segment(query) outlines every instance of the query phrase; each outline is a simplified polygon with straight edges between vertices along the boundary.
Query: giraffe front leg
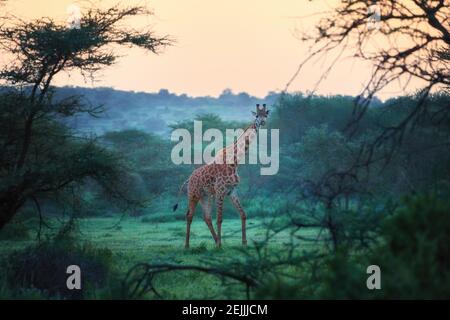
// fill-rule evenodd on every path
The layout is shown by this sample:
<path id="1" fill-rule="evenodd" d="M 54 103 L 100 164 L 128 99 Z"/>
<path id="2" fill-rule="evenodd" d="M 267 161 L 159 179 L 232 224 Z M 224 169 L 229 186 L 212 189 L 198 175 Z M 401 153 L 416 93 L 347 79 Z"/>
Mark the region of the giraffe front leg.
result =
<path id="1" fill-rule="evenodd" d="M 221 230 L 223 214 L 223 210 L 224 194 L 223 196 L 222 194 L 217 197 L 217 203 L 216 201 L 217 209 L 217 239 L 216 243 L 217 247 L 221 247 Z"/>
<path id="2" fill-rule="evenodd" d="M 241 218 L 242 226 L 242 245 L 246 246 L 247 245 L 246 232 L 246 214 L 242 207 L 242 206 L 238 197 L 235 191 L 233 191 L 230 196 L 233 204 L 238 211 Z"/>

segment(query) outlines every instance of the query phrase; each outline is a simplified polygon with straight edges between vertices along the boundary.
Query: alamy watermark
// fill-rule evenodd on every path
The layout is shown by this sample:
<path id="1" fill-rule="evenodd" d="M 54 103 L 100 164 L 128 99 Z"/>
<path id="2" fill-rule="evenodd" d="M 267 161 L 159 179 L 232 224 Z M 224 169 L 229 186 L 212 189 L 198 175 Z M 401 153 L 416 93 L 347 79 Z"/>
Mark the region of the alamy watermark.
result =
<path id="1" fill-rule="evenodd" d="M 171 135 L 171 141 L 180 141 L 173 148 L 171 154 L 171 159 L 173 163 L 177 165 L 184 164 L 208 164 L 212 163 L 227 164 L 246 164 L 248 159 L 248 164 L 261 164 L 260 175 L 274 175 L 278 173 L 279 167 L 279 129 L 248 129 L 244 131 L 243 129 L 226 129 L 225 133 L 226 139 L 224 139 L 223 133 L 217 129 L 208 129 L 203 133 L 203 128 L 202 121 L 194 121 L 194 128 L 193 137 L 187 129 L 180 128 L 173 131 Z M 209 143 L 203 150 L 202 148 L 203 142 Z M 270 132 L 270 143 L 268 143 L 269 137 Z"/>
<path id="2" fill-rule="evenodd" d="M 81 21 L 82 15 L 80 7 L 74 4 L 70 4 L 66 9 L 66 11 L 68 15 L 68 17 L 66 21 L 67 24 L 67 28 L 72 29 L 80 29 L 81 27 Z"/>
<path id="3" fill-rule="evenodd" d="M 371 275 L 367 278 L 366 285 L 369 290 L 373 290 L 375 289 L 380 290 L 381 288 L 381 270 L 379 266 L 377 265 L 371 265 L 367 267 L 366 272 L 366 273 Z"/>
<path id="4" fill-rule="evenodd" d="M 66 270 L 66 273 L 69 274 L 66 281 L 66 287 L 70 290 L 81 290 L 81 270 L 79 266 L 77 265 L 69 265 Z"/>
<path id="5" fill-rule="evenodd" d="M 381 10 L 379 5 L 375 2 L 373 4 L 368 7 L 368 11 L 367 26 L 368 30 L 379 30 L 380 26 L 381 14 Z"/>

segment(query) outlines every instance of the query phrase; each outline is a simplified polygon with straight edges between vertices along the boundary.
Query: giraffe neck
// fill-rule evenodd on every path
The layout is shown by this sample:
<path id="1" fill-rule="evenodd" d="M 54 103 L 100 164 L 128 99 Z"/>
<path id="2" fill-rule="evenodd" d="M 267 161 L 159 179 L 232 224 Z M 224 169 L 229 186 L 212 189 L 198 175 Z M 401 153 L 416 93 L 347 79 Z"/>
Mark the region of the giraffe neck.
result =
<path id="1" fill-rule="evenodd" d="M 245 156 L 249 149 L 251 142 L 255 139 L 257 135 L 258 127 L 256 123 L 252 123 L 243 132 L 234 143 L 220 150 L 217 154 L 214 161 L 216 163 L 224 163 L 232 165 L 237 166 L 241 160 L 245 158 Z"/>
<path id="2" fill-rule="evenodd" d="M 234 150 L 234 162 L 237 166 L 242 159 L 244 159 L 249 149 L 250 145 L 257 135 L 258 127 L 256 124 L 257 123 L 253 123 L 247 127 L 243 133 L 237 140 L 234 144 L 233 146 Z"/>

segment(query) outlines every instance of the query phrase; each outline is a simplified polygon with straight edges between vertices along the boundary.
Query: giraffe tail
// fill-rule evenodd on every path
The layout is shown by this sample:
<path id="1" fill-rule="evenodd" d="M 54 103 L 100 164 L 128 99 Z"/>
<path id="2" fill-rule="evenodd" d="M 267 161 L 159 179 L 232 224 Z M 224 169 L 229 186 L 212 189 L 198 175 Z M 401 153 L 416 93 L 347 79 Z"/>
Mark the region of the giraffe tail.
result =
<path id="1" fill-rule="evenodd" d="M 181 192 L 182 192 L 184 187 L 187 183 L 189 180 L 188 178 L 181 186 L 178 193 L 177 198 L 177 202 L 173 207 L 173 212 L 175 212 L 177 210 L 178 206 L 179 196 L 180 198 Z"/>

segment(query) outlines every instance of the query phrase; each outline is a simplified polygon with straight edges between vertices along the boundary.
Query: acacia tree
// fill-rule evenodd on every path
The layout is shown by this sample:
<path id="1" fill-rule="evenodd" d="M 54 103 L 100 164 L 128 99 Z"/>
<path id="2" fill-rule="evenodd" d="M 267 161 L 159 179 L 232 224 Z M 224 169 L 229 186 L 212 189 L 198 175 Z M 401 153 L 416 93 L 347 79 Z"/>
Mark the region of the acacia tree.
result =
<path id="1" fill-rule="evenodd" d="M 417 94 L 417 102 L 415 107 L 394 125 L 385 128 L 367 148 L 363 154 L 366 162 L 375 161 L 374 153 L 378 147 L 390 145 L 389 151 L 386 155 L 388 159 L 392 156 L 392 152 L 402 141 L 407 130 L 413 128 L 425 118 L 447 122 L 450 105 L 448 99 L 438 108 L 430 108 L 427 102 L 430 94 L 435 90 L 448 94 L 450 90 L 450 24 L 448 18 L 450 14 L 450 2 L 446 0 L 419 0 L 407 1 L 385 0 L 376 1 L 356 0 L 347 0 L 339 3 L 332 13 L 321 19 L 315 27 L 315 32 L 301 35 L 301 40 L 311 44 L 311 52 L 299 66 L 293 77 L 286 86 L 286 90 L 301 71 L 304 65 L 314 58 L 329 56 L 336 56 L 319 80 L 317 86 L 343 54 L 350 53 L 355 58 L 369 61 L 373 66 L 370 79 L 355 102 L 354 113 L 348 127 L 350 134 L 355 131 L 375 95 L 382 89 L 395 82 L 401 84 L 403 90 L 408 89 L 412 79 L 422 82 L 423 87 Z M 374 43 L 384 44 L 377 48 Z"/>
<path id="2" fill-rule="evenodd" d="M 2 112 L 1 145 L 0 168 L 0 230 L 13 217 L 26 201 L 31 199 L 36 202 L 39 195 L 46 194 L 54 194 L 75 183 L 79 183 L 89 178 L 96 180 L 117 197 L 126 198 L 125 194 L 115 187 L 120 186 L 117 162 L 113 156 L 90 141 L 84 142 L 71 136 L 71 132 L 56 120 L 85 111 L 95 116 L 102 109 L 97 106 L 92 106 L 81 97 L 75 96 L 59 99 L 55 98 L 52 82 L 59 73 L 79 71 L 85 77 L 94 78 L 97 72 L 115 63 L 118 57 L 118 46 L 138 47 L 156 54 L 173 41 L 167 36 L 157 36 L 150 30 L 138 30 L 126 27 L 126 20 L 133 17 L 152 14 L 147 8 L 138 6 L 128 7 L 115 6 L 108 9 L 89 8 L 81 18 L 77 27 L 73 28 L 49 18 L 43 18 L 32 21 L 24 21 L 12 16 L 3 17 L 0 26 L 0 53 L 10 60 L 0 68 L 0 78 L 4 83 L 0 105 Z"/>

